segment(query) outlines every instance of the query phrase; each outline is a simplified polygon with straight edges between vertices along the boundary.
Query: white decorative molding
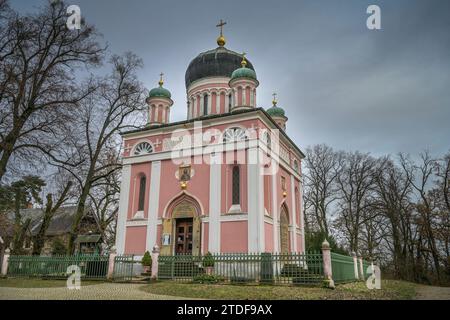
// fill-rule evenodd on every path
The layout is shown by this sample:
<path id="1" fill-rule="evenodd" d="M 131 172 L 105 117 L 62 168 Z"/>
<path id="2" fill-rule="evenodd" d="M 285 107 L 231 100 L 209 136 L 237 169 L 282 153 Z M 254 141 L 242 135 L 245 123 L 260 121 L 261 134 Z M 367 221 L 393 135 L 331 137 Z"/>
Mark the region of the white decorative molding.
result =
<path id="1" fill-rule="evenodd" d="M 122 170 L 122 176 L 120 196 L 118 217 L 116 235 L 116 244 L 117 254 L 123 254 L 125 246 L 126 226 L 127 215 L 128 209 L 128 205 L 130 188 L 131 172 L 131 165 L 123 165 Z"/>
<path id="2" fill-rule="evenodd" d="M 208 237 L 209 241 L 208 248 L 210 252 L 215 253 L 220 253 L 221 234 L 220 231 L 220 220 L 221 198 L 222 191 L 221 188 L 221 171 L 222 165 L 217 163 L 220 155 L 218 154 L 212 155 L 211 153 L 210 160 L 210 184 L 209 197 L 210 195 L 209 204 L 210 208 L 209 213 L 209 235 Z"/>
<path id="3" fill-rule="evenodd" d="M 151 179 L 150 183 L 149 204 L 149 211 L 148 215 L 149 217 L 148 222 L 147 235 L 146 250 L 151 252 L 153 246 L 157 244 L 157 226 L 159 206 L 160 183 L 161 171 L 161 161 L 156 161 L 151 163 Z"/>
<path id="4" fill-rule="evenodd" d="M 144 211 L 138 211 L 133 215 L 133 219 L 131 220 L 140 220 L 144 219 Z"/>
<path id="5" fill-rule="evenodd" d="M 297 229 L 297 225 L 296 218 L 297 220 L 296 209 L 296 203 L 295 184 L 295 180 L 293 175 L 290 175 L 291 185 L 291 205 L 292 203 L 291 210 L 291 221 L 294 227 L 294 228 L 291 239 L 292 239 L 291 248 L 293 248 L 294 252 L 298 252 L 297 249 L 297 241 L 295 231 Z"/>
<path id="6" fill-rule="evenodd" d="M 148 220 L 144 219 L 139 219 L 141 220 L 129 220 L 126 222 L 126 226 L 129 227 L 146 226 L 148 226 Z"/>
<path id="7" fill-rule="evenodd" d="M 236 204 L 232 205 L 228 211 L 228 214 L 235 214 L 242 213 L 242 210 L 240 204 Z"/>

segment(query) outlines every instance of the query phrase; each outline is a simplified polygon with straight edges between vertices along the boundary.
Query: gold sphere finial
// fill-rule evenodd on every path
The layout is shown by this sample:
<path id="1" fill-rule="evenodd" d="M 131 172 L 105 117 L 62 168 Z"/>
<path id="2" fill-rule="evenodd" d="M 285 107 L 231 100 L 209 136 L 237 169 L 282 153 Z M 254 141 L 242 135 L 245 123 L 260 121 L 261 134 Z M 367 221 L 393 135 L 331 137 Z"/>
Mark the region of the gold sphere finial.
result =
<path id="1" fill-rule="evenodd" d="M 273 102 L 272 100 L 273 106 L 275 106 L 277 105 L 277 93 L 274 93 L 272 94 L 273 98 Z"/>
<path id="2" fill-rule="evenodd" d="M 222 47 L 226 44 L 226 40 L 224 36 L 223 35 L 223 26 L 227 24 L 226 22 L 221 19 L 219 23 L 215 26 L 218 27 L 220 27 L 220 35 L 217 39 L 217 44 L 221 47 Z"/>
<path id="3" fill-rule="evenodd" d="M 245 59 L 246 54 L 244 51 L 242 54 L 242 60 L 241 64 L 243 68 L 245 68 L 247 64 L 246 57 Z"/>
<path id="4" fill-rule="evenodd" d="M 160 79 L 158 83 L 160 87 L 161 86 L 162 87 L 164 83 L 163 78 L 164 73 L 161 72 L 160 75 Z"/>

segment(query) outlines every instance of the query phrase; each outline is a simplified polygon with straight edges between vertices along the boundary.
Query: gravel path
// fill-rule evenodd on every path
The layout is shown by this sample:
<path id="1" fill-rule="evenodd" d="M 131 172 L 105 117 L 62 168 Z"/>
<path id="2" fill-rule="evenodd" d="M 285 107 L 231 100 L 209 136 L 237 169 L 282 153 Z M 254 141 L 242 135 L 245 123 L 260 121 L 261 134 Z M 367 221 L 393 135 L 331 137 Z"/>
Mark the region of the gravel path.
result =
<path id="1" fill-rule="evenodd" d="M 80 290 L 70 290 L 64 287 L 54 288 L 18 288 L 0 287 L 0 300 L 165 300 L 186 299 L 169 296 L 153 294 L 145 292 L 138 288 L 144 285 L 140 284 L 129 284 L 107 283 L 101 283 L 103 284 L 96 285 L 82 286 Z"/>
<path id="2" fill-rule="evenodd" d="M 419 300 L 450 300 L 450 287 L 444 287 L 428 286 L 418 285 L 416 288 L 416 299 Z"/>

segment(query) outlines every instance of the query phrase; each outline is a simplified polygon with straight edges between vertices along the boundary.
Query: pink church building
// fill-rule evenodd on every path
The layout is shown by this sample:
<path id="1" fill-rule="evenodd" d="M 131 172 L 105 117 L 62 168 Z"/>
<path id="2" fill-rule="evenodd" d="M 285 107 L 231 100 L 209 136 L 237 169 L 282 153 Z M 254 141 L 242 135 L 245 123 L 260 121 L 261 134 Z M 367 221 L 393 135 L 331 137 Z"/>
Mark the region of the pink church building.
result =
<path id="1" fill-rule="evenodd" d="M 254 66 L 245 58 L 245 54 L 239 54 L 226 48 L 221 30 L 217 48 L 201 53 L 189 64 L 185 76 L 187 99 L 187 120 L 170 123 L 170 110 L 174 107 L 170 92 L 164 86 L 162 75 L 158 87 L 151 90 L 146 101 L 148 105 L 148 124 L 142 129 L 123 133 L 124 149 L 120 201 L 116 235 L 116 247 L 118 254 L 130 254 L 141 255 L 158 245 L 162 255 L 220 253 L 303 252 L 305 248 L 304 241 L 304 222 L 302 206 L 302 185 L 301 162 L 305 155 L 285 133 L 287 118 L 283 109 L 278 106 L 275 97 L 272 106 L 266 110 L 258 107 L 256 102 L 258 82 Z"/>

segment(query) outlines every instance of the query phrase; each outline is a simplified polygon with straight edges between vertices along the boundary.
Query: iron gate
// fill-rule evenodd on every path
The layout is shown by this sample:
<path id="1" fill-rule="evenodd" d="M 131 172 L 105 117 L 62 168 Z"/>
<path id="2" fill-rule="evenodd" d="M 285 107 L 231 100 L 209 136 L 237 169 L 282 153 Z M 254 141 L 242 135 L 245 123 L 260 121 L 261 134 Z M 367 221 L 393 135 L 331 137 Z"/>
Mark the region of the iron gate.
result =
<path id="1" fill-rule="evenodd" d="M 115 257 L 114 262 L 113 276 L 113 280 L 117 282 L 127 282 L 132 280 L 133 274 L 133 269 L 134 263 L 136 263 L 134 260 L 134 255 L 121 255 Z"/>

